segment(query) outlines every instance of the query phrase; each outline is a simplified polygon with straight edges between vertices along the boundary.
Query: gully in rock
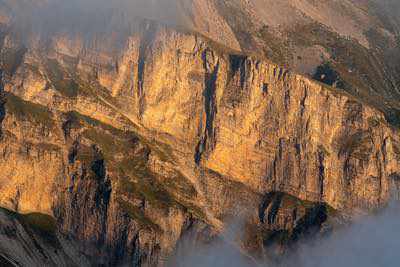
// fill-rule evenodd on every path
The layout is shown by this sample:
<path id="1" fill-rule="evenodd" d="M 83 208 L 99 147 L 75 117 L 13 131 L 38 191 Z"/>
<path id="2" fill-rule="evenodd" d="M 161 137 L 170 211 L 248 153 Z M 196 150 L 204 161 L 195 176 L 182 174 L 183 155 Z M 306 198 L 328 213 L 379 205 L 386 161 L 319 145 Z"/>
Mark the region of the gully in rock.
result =
<path id="1" fill-rule="evenodd" d="M 395 201 L 400 183 L 400 137 L 399 133 L 400 87 L 399 6 L 395 0 L 369 1 L 342 0 L 328 1 L 251 0 L 247 1 L 191 0 L 71 0 L 1 0 L 0 5 L 0 266 L 238 266 L 335 266 L 398 266 L 397 209 Z"/>

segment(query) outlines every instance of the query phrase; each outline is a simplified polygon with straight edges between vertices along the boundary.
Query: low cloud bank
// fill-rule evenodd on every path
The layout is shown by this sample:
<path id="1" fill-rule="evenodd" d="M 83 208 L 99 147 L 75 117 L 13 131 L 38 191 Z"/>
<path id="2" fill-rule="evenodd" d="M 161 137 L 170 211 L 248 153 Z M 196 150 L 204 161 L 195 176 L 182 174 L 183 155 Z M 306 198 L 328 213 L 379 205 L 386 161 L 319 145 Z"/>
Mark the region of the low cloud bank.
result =
<path id="1" fill-rule="evenodd" d="M 301 245 L 299 249 L 288 255 L 279 266 L 292 267 L 394 267 L 400 266 L 400 205 L 392 204 L 383 211 L 376 215 L 367 216 L 359 218 L 351 225 L 335 232 L 329 236 L 320 240 L 314 240 Z M 221 240 L 209 246 L 197 246 L 190 239 L 186 240 L 180 248 L 175 258 L 175 266 L 180 267 L 245 267 L 256 266 L 279 267 L 270 263 L 263 263 L 257 264 L 249 258 L 245 257 L 233 243 L 235 237 L 240 230 L 236 226 L 221 236 Z"/>
<path id="2" fill-rule="evenodd" d="M 67 0 L 0 0 L 0 7 L 11 13 L 12 21 L 14 22 L 16 31 L 22 34 L 31 33 L 31 32 L 50 35 L 57 33 L 63 32 L 75 34 L 82 34 L 91 37 L 96 34 L 116 32 L 128 32 L 133 27 L 137 26 L 137 18 L 159 21 L 166 24 L 179 25 L 183 24 L 183 20 L 184 13 L 181 9 L 182 5 L 180 1 L 176 0 Z"/>
<path id="3" fill-rule="evenodd" d="M 375 267 L 380 266 L 385 267 L 400 266 L 400 206 L 397 204 L 391 204 L 388 208 L 378 215 L 360 218 L 350 226 L 335 233 L 329 237 L 313 244 L 314 245 L 307 244 L 301 247 L 297 254 L 292 256 L 289 262 L 289 266 L 320 267 L 348 266 L 355 267 Z"/>

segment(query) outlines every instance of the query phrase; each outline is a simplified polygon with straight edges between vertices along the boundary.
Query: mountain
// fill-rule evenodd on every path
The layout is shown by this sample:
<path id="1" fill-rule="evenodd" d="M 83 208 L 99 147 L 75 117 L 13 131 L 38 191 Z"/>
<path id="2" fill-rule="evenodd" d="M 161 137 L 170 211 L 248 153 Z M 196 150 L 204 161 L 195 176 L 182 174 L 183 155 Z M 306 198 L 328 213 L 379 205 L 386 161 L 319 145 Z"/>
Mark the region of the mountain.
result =
<path id="1" fill-rule="evenodd" d="M 198 27 L 202 33 L 220 42 L 249 54 L 262 55 L 271 60 L 296 72 L 342 89 L 374 106 L 387 114 L 393 121 L 398 114 L 399 86 L 399 26 L 398 15 L 400 8 L 394 1 L 317 1 L 305 0 L 283 1 L 261 0 L 245 1 L 235 0 L 233 1 L 209 1 L 207 5 L 213 5 L 212 9 L 218 11 L 219 17 L 207 16 L 205 12 L 199 16 L 210 20 L 200 22 Z M 225 26 L 222 30 L 212 24 L 217 21 L 220 16 Z"/>
<path id="2" fill-rule="evenodd" d="M 1 133 L 0 188 L 0 261 L 11 266 L 177 266 L 171 260 L 188 235 L 198 243 L 214 242 L 234 218 L 242 217 L 242 238 L 232 244 L 250 261 L 276 260 L 307 237 L 316 237 L 341 227 L 358 214 L 373 211 L 387 204 L 400 181 L 399 96 L 399 26 L 396 2 L 377 3 L 372 1 L 251 0 L 215 1 L 210 0 L 164 1 L 111 1 L 3 0 L 0 4 Z M 8 249 L 11 241 L 15 249 Z"/>

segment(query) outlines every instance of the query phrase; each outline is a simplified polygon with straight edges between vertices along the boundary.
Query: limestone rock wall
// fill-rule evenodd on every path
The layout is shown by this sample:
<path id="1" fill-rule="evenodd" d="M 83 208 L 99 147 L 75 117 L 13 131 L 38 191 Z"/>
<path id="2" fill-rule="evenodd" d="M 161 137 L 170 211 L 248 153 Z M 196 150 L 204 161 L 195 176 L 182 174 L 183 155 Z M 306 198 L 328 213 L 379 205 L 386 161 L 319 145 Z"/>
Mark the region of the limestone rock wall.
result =
<path id="1" fill-rule="evenodd" d="M 388 199 L 389 176 L 397 172 L 398 164 L 396 152 L 398 144 L 397 131 L 392 129 L 385 121 L 383 114 L 345 94 L 298 75 L 293 74 L 275 65 L 252 58 L 239 55 L 227 55 L 222 51 L 208 46 L 199 38 L 162 29 L 156 33 L 154 39 L 140 57 L 145 57 L 143 69 L 138 71 L 139 80 L 132 90 L 138 94 L 132 104 L 139 106 L 129 112 L 136 121 L 148 129 L 171 136 L 194 153 L 194 161 L 199 165 L 213 170 L 262 192 L 273 190 L 285 191 L 305 199 L 324 201 L 337 208 L 364 208 L 376 206 Z"/>
<path id="2" fill-rule="evenodd" d="M 153 266 L 165 262 L 182 235 L 192 227 L 206 228 L 205 235 L 210 236 L 223 227 L 225 218 L 235 213 L 238 206 L 244 206 L 257 217 L 264 194 L 281 191 L 304 201 L 322 202 L 342 212 L 371 209 L 388 202 L 393 181 L 399 177 L 400 143 L 397 130 L 388 125 L 382 113 L 344 93 L 283 69 L 274 64 L 252 57 L 236 54 L 199 36 L 180 32 L 145 20 L 141 29 L 128 38 L 123 50 L 110 51 L 97 42 L 88 45 L 80 36 L 56 35 L 50 40 L 39 40 L 23 44 L 9 37 L 2 47 L 1 55 L 14 55 L 18 60 L 2 63 L 4 90 L 7 96 L 1 115 L 0 165 L 2 172 L 0 179 L 0 205 L 22 213 L 39 212 L 54 216 L 62 232 L 82 242 L 84 254 L 95 255 L 99 263 L 110 264 L 128 263 L 134 266 Z"/>

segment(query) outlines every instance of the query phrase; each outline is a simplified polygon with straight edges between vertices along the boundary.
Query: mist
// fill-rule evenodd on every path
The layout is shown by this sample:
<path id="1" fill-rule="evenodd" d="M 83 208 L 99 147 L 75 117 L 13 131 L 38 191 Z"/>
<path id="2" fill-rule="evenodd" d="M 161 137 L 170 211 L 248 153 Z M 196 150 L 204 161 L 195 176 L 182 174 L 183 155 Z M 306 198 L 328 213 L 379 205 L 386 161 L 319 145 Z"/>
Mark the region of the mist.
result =
<path id="1" fill-rule="evenodd" d="M 108 19 L 110 15 L 117 16 L 132 17 L 139 16 L 145 18 L 173 22 L 177 21 L 178 13 L 179 9 L 178 0 L 67 0 L 0 0 L 0 4 L 7 6 L 19 19 L 23 19 L 23 15 L 31 15 L 29 19 L 33 19 L 36 23 L 45 21 L 51 19 L 56 23 L 66 23 L 65 20 L 78 19 L 74 24 L 81 22 L 90 21 L 94 23 L 106 14 L 104 19 Z M 112 24 L 113 21 L 108 21 L 108 24 Z"/>
<path id="2" fill-rule="evenodd" d="M 262 263 L 257 263 L 248 257 L 243 255 L 234 243 L 240 233 L 240 228 L 228 226 L 228 231 L 223 233 L 218 241 L 210 245 L 197 246 L 186 239 L 185 246 L 182 246 L 178 249 L 175 266 L 180 267 L 212 267 L 246 267 L 255 266 L 278 267 L 335 267 L 339 266 L 350 267 L 377 267 L 375 266 L 396 267 L 400 265 L 400 255 L 399 251 L 400 245 L 400 205 L 397 203 L 391 205 L 378 214 L 375 215 L 363 216 L 355 220 L 352 224 L 334 232 L 330 235 L 318 240 L 311 240 L 300 244 L 299 248 L 285 256 L 280 264 Z"/>
<path id="3" fill-rule="evenodd" d="M 11 17 L 13 32 L 19 35 L 22 39 L 29 35 L 40 36 L 43 40 L 56 34 L 62 34 L 79 35 L 89 40 L 101 36 L 119 35 L 123 38 L 137 31 L 138 27 L 143 20 L 156 21 L 163 24 L 176 26 L 189 25 L 185 19 L 187 12 L 182 11 L 183 6 L 180 1 L 176 0 L 64 0 L 0 0 L 0 7 L 4 7 L 8 9 Z"/>
<path id="4" fill-rule="evenodd" d="M 255 266 L 256 262 L 250 257 L 238 246 L 238 242 L 243 238 L 243 230 L 245 226 L 245 219 L 248 213 L 240 208 L 235 212 L 235 218 L 226 223 L 226 227 L 223 232 L 210 243 L 198 242 L 202 239 L 196 231 L 189 231 L 177 245 L 176 253 L 169 260 L 167 266 L 170 267 L 221 267 L 225 266 L 240 267 L 248 267 Z"/>
<path id="5" fill-rule="evenodd" d="M 59 32 L 75 34 L 83 34 L 89 38 L 101 34 L 108 34 L 117 32 L 126 35 L 132 33 L 137 25 L 138 19 L 144 19 L 156 21 L 164 24 L 191 29 L 195 28 L 192 18 L 193 7 L 192 3 L 200 0 L 0 0 L 0 7 L 6 7 L 10 12 L 17 32 L 23 36 L 32 32 L 41 34 L 47 37 Z M 399 31 L 400 20 L 399 16 L 400 8 L 400 1 L 396 0 L 373 0 L 379 15 L 386 23 L 390 24 Z M 220 0 L 209 0 L 217 2 Z"/>

